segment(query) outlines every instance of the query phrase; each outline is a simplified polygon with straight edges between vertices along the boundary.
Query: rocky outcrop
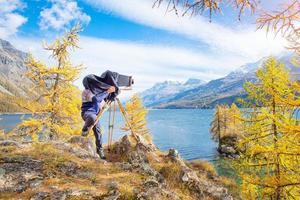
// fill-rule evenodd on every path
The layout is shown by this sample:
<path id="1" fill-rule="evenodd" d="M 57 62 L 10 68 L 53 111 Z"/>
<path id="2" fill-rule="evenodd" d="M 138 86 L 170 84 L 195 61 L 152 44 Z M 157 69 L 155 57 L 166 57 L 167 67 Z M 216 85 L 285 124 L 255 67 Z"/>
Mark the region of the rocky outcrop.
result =
<path id="1" fill-rule="evenodd" d="M 218 147 L 218 151 L 222 156 L 231 158 L 235 158 L 239 157 L 239 152 L 237 148 L 237 146 L 238 138 L 235 136 L 226 136 L 228 137 L 223 137 L 221 141 L 220 142 L 220 146 Z"/>
<path id="2" fill-rule="evenodd" d="M 96 148 L 94 143 L 92 139 L 80 136 L 73 136 L 67 141 L 69 142 L 55 141 L 53 143 L 54 145 L 57 149 L 68 152 L 80 158 L 85 159 L 96 159 L 100 160 L 98 155 L 96 152 Z"/>
<path id="3" fill-rule="evenodd" d="M 124 199 L 157 200 L 166 199 L 174 200 L 185 199 L 178 194 L 178 190 L 184 190 L 184 193 L 194 199 L 206 199 L 204 198 L 231 200 L 232 198 L 226 188 L 212 181 L 204 180 L 200 178 L 198 172 L 188 166 L 175 149 L 170 149 L 167 154 L 160 152 L 147 143 L 141 144 L 132 139 L 130 136 L 125 136 L 113 145 L 111 151 L 106 153 L 109 159 L 106 163 L 94 155 L 94 145 L 92 140 L 79 136 L 75 136 L 64 142 L 62 141 L 52 141 L 40 144 L 30 143 L 25 144 L 12 140 L 1 140 L 0 152 L 8 152 L 5 155 L 1 153 L 0 160 L 0 198 L 12 197 L 8 195 L 19 195 L 18 199 L 58 199 L 62 200 L 67 199 L 100 199 L 111 200 Z M 173 184 L 166 175 L 168 172 L 171 176 L 177 181 Z M 124 174 L 134 178 L 124 183 Z M 124 192 L 124 188 L 132 188 L 130 194 Z M 170 164 L 176 168 L 176 172 L 167 166 Z M 34 148 L 41 148 L 37 155 Z M 174 184 L 179 185 L 175 191 Z"/>
<path id="4" fill-rule="evenodd" d="M 30 158 L 32 157 L 23 156 L 21 157 L 11 158 L 7 157 L 1 158 L 0 163 L 0 192 L 22 192 L 29 188 L 33 188 L 38 186 L 44 178 L 43 169 L 43 162 Z"/>
<path id="5" fill-rule="evenodd" d="M 188 188 L 191 192 L 195 194 L 198 199 L 203 199 L 207 196 L 208 196 L 214 199 L 230 200 L 234 199 L 233 198 L 225 187 L 218 185 L 212 182 L 206 181 L 201 180 L 198 176 L 196 171 L 188 167 L 185 163 L 180 157 L 178 153 L 175 149 L 170 149 L 168 154 L 167 157 L 173 162 L 177 165 L 179 173 L 177 174 L 179 177 L 179 181 Z"/>
<path id="6" fill-rule="evenodd" d="M 137 188 L 135 191 L 135 195 L 136 199 L 143 200 L 159 200 L 163 199 L 176 200 L 180 200 L 180 198 L 173 192 L 169 190 L 164 186 L 157 181 L 155 177 L 151 177 L 145 181 L 142 188 L 140 189 Z"/>

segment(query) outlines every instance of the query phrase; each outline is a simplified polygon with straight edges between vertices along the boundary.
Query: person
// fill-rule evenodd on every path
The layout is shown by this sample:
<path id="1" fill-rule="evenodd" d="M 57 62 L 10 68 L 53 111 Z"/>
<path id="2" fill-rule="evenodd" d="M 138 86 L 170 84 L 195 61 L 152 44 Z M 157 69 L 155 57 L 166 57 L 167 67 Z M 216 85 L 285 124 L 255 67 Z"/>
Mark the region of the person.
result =
<path id="1" fill-rule="evenodd" d="M 88 132 L 88 129 L 95 123 L 97 116 L 97 115 L 101 109 L 101 102 L 106 98 L 110 95 L 109 94 L 113 93 L 117 90 L 114 86 L 110 86 L 107 90 L 104 90 L 94 95 L 89 89 L 85 89 L 82 93 L 82 99 L 81 114 L 82 118 L 85 122 L 83 127 L 82 130 L 82 136 L 87 136 Z M 96 125 L 93 128 L 93 132 L 95 137 L 96 147 L 97 153 L 101 159 L 106 159 L 105 156 L 102 145 L 102 141 L 101 126 L 99 120 Z"/>

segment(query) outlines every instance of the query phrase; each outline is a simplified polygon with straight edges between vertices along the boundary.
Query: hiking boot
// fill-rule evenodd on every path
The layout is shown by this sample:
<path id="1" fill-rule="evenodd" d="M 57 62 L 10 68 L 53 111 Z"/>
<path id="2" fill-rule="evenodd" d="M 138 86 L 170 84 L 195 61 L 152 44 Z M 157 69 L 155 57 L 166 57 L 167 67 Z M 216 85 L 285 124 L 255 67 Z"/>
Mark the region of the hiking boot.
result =
<path id="1" fill-rule="evenodd" d="M 106 159 L 103 149 L 99 149 L 101 150 L 97 150 L 97 153 L 101 159 L 105 160 Z"/>
<path id="2" fill-rule="evenodd" d="M 88 130 L 84 131 L 83 130 L 81 135 L 84 137 L 86 137 L 88 134 Z"/>

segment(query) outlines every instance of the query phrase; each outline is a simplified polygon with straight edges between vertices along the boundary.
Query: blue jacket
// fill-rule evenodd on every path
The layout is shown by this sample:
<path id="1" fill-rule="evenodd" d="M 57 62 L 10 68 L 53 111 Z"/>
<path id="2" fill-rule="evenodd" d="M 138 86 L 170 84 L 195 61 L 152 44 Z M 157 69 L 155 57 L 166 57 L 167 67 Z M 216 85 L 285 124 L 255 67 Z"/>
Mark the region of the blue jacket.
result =
<path id="1" fill-rule="evenodd" d="M 81 109 L 82 113 L 87 112 L 92 112 L 97 114 L 100 110 L 100 104 L 107 96 L 108 98 L 109 93 L 106 91 L 101 92 L 95 95 L 91 94 L 93 93 L 88 93 L 91 91 L 87 90 L 84 90 L 82 96 L 82 104 Z"/>

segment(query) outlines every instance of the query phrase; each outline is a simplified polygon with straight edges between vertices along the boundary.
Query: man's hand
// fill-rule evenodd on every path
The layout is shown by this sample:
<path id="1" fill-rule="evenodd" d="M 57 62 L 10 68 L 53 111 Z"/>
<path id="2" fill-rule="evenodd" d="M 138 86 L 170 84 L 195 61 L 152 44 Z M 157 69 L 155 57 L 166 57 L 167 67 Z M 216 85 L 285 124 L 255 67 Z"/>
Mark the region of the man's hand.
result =
<path id="1" fill-rule="evenodd" d="M 116 91 L 116 88 L 114 86 L 110 86 L 107 91 L 108 93 L 112 93 Z"/>

